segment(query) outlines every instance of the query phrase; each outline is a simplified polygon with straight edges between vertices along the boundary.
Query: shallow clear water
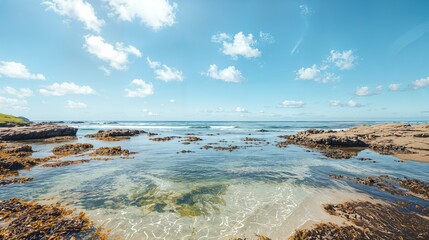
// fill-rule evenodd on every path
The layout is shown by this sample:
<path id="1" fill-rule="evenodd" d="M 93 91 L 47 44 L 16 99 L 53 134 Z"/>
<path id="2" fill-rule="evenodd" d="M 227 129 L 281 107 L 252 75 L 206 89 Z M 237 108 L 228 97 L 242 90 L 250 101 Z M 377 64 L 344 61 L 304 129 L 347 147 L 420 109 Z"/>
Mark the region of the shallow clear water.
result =
<path id="1" fill-rule="evenodd" d="M 116 158 L 110 161 L 99 161 L 57 168 L 36 167 L 25 171 L 20 171 L 20 175 L 34 177 L 34 181 L 24 184 L 11 185 L 0 188 L 0 200 L 15 197 L 26 199 L 37 199 L 54 197 L 59 201 L 84 211 L 97 223 L 112 230 L 112 236 L 124 239 L 225 239 L 235 236 L 253 237 L 257 232 L 278 239 L 286 238 L 293 230 L 308 220 L 321 220 L 325 217 L 320 209 L 321 203 L 338 199 L 358 197 L 365 193 L 382 198 L 388 198 L 387 194 L 329 179 L 328 174 L 343 174 L 353 176 L 362 176 L 386 174 L 397 177 L 408 176 L 429 182 L 429 165 L 417 162 L 397 162 L 395 157 L 381 155 L 365 149 L 358 156 L 348 160 L 335 160 L 325 157 L 319 153 L 295 146 L 280 149 L 274 145 L 282 140 L 277 136 L 311 128 L 342 129 L 365 123 L 362 122 L 109 122 L 86 122 L 76 125 L 79 129 L 77 142 L 93 143 L 95 147 L 119 145 L 136 153 L 131 159 Z M 162 136 L 182 136 L 188 133 L 201 137 L 204 141 L 183 145 L 178 138 L 168 142 L 152 142 L 144 135 L 118 142 L 105 142 L 84 138 L 86 134 L 102 129 L 122 128 L 141 129 L 158 133 Z M 34 156 L 47 156 L 56 144 L 33 143 Z M 221 146 L 234 145 L 243 147 L 231 152 L 199 149 L 207 143 L 215 143 Z M 258 144 L 246 144 L 243 140 L 246 136 L 266 140 Z M 357 157 L 370 157 L 375 163 L 357 161 Z M 190 150 L 195 152 L 184 154 L 177 154 L 182 150 Z M 77 155 L 77 160 L 90 157 Z M 266 128 L 269 132 L 256 132 Z"/>

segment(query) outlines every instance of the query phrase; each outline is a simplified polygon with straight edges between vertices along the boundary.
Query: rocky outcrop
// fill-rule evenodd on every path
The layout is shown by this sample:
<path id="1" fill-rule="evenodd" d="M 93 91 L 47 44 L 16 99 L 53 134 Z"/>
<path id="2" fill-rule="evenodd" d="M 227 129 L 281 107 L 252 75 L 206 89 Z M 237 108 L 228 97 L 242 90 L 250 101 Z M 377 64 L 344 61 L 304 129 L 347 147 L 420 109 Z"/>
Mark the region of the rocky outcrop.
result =
<path id="1" fill-rule="evenodd" d="M 55 147 L 52 151 L 55 155 L 70 155 L 79 154 L 84 152 L 89 151 L 93 149 L 93 145 L 92 144 L 84 143 L 77 143 L 75 144 L 67 144 Z"/>
<path id="2" fill-rule="evenodd" d="M 113 129 L 111 130 L 101 130 L 96 133 L 87 135 L 84 137 L 93 138 L 94 138 L 98 140 L 109 141 L 118 141 L 128 139 L 130 139 L 130 137 L 135 136 L 142 134 L 146 134 L 148 132 L 141 130 L 120 129 Z"/>
<path id="3" fill-rule="evenodd" d="M 33 124 L 26 126 L 20 126 L 0 128 L 0 140 L 11 141 L 27 140 L 36 139 L 43 139 L 61 136 L 76 136 L 77 128 L 75 128 L 63 125 L 39 124 Z"/>
<path id="4" fill-rule="evenodd" d="M 123 149 L 119 146 L 116 146 L 112 147 L 103 147 L 99 148 L 92 154 L 90 155 L 95 156 L 99 155 L 104 156 L 126 156 L 130 155 L 130 154 L 129 150 Z"/>
<path id="5" fill-rule="evenodd" d="M 382 154 L 387 154 L 394 155 L 401 159 L 410 160 L 429 161 L 429 138 L 425 137 L 429 135 L 429 124 L 409 125 L 411 124 L 380 124 L 372 126 L 364 125 L 345 130 L 340 131 L 311 129 L 306 131 L 300 132 L 295 135 L 287 136 L 279 136 L 284 139 L 288 140 L 277 144 L 278 147 L 284 147 L 290 144 L 300 145 L 328 152 L 337 151 L 342 153 L 338 155 L 337 153 L 330 155 L 337 156 L 343 155 L 344 151 L 350 148 L 369 148 Z"/>

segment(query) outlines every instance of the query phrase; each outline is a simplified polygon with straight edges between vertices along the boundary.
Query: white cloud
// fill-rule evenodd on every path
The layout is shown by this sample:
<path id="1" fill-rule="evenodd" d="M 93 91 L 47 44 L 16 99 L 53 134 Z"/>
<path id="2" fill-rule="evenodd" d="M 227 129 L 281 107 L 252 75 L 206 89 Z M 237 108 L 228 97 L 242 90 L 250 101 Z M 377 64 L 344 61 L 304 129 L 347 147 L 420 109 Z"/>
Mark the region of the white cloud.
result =
<path id="1" fill-rule="evenodd" d="M 247 110 L 241 107 L 236 107 L 235 112 L 243 113 L 247 113 Z"/>
<path id="2" fill-rule="evenodd" d="M 148 64 L 151 69 L 154 69 L 155 78 L 166 82 L 175 81 L 183 81 L 184 77 L 182 72 L 181 71 L 174 68 L 170 68 L 170 67 L 166 65 L 156 61 L 151 61 L 149 57 L 147 59 Z"/>
<path id="3" fill-rule="evenodd" d="M 27 103 L 27 101 L 25 100 L 15 99 L 11 98 L 7 98 L 0 96 L 0 109 L 4 109 L 21 110 L 28 110 Z"/>
<path id="4" fill-rule="evenodd" d="M 129 89 L 125 89 L 127 98 L 128 97 L 146 97 L 154 94 L 154 88 L 152 84 L 153 83 L 147 83 L 144 81 L 140 79 L 134 79 L 131 83 L 135 88 L 131 90 Z"/>
<path id="5" fill-rule="evenodd" d="M 320 68 L 315 63 L 313 66 L 306 68 L 303 67 L 296 71 L 296 79 L 301 80 L 310 80 L 324 83 L 336 81 L 340 80 L 340 77 L 333 73 L 327 70 L 334 66 L 342 70 L 349 70 L 355 66 L 355 60 L 358 58 L 353 54 L 352 50 L 343 51 L 341 52 L 333 50 L 330 53 L 330 55 L 326 61 L 325 60 Z M 292 53 L 295 51 L 293 49 Z"/>
<path id="6" fill-rule="evenodd" d="M 61 15 L 76 19 L 81 22 L 85 24 L 86 29 L 92 30 L 96 32 L 100 32 L 101 28 L 104 24 L 104 21 L 98 18 L 95 13 L 94 9 L 91 4 L 85 1 L 81 0 L 49 0 L 42 3 L 48 6 L 48 8 Z"/>
<path id="7" fill-rule="evenodd" d="M 329 67 L 325 66 L 319 67 L 316 65 L 311 66 L 313 67 L 305 68 L 303 67 L 296 71 L 296 79 L 301 80 L 312 80 L 312 81 L 324 83 L 331 82 L 339 80 L 339 77 L 332 73 L 325 70 Z"/>
<path id="8" fill-rule="evenodd" d="M 364 87 L 357 88 L 355 92 L 355 95 L 360 96 L 366 96 L 371 95 L 371 91 L 370 91 L 369 87 L 364 86 Z"/>
<path id="9" fill-rule="evenodd" d="M 389 90 L 391 91 L 395 91 L 399 90 L 400 86 L 400 84 L 394 83 L 392 85 L 391 83 L 388 87 Z"/>
<path id="10" fill-rule="evenodd" d="M 12 87 L 7 86 L 2 89 L 1 88 L 1 92 L 3 92 L 7 94 L 12 95 L 19 98 L 23 98 L 33 96 L 33 92 L 31 89 L 27 88 L 22 88 L 16 89 Z"/>
<path id="11" fill-rule="evenodd" d="M 18 62 L 10 61 L 0 61 L 0 77 L 3 76 L 14 78 L 32 80 L 45 80 L 45 76 L 42 74 L 33 74 L 29 72 L 25 65 L 22 64 Z"/>
<path id="12" fill-rule="evenodd" d="M 340 106 L 342 105 L 340 101 L 336 100 L 330 100 L 330 105 L 335 107 Z"/>
<path id="13" fill-rule="evenodd" d="M 241 31 L 234 36 L 233 42 L 227 41 L 231 38 L 226 33 L 222 33 L 212 36 L 212 41 L 217 42 L 222 42 L 223 46 L 222 51 L 225 55 L 230 55 L 233 59 L 237 59 L 240 55 L 247 58 L 255 58 L 261 56 L 261 52 L 259 49 L 252 47 L 256 44 L 256 40 L 253 39 L 253 35 L 249 33 L 246 37 Z"/>
<path id="14" fill-rule="evenodd" d="M 363 107 L 363 105 L 358 103 L 353 100 L 349 100 L 348 102 L 344 103 L 341 102 L 337 100 L 331 100 L 330 103 L 331 106 L 336 107 L 348 107 L 352 108 Z"/>
<path id="15" fill-rule="evenodd" d="M 226 40 L 231 39 L 231 38 L 228 34 L 224 33 L 218 33 L 220 34 L 216 34 L 211 37 L 211 41 L 217 43 L 221 43 Z"/>
<path id="16" fill-rule="evenodd" d="M 380 94 L 382 92 L 383 88 L 383 87 L 384 86 L 380 85 L 376 87 L 376 94 Z"/>
<path id="17" fill-rule="evenodd" d="M 355 65 L 355 62 L 357 58 L 354 54 L 353 56 L 353 52 L 352 50 L 342 51 L 342 52 L 334 50 L 331 50 L 330 55 L 328 58 L 328 61 L 335 64 L 335 66 L 342 70 L 348 70 L 352 69 Z"/>
<path id="18" fill-rule="evenodd" d="M 299 69 L 296 73 L 298 79 L 305 80 L 314 80 L 320 77 L 320 69 L 314 64 L 312 67 L 306 68 L 303 67 Z"/>
<path id="19" fill-rule="evenodd" d="M 80 86 L 72 82 L 65 82 L 61 83 L 55 83 L 45 88 L 43 88 L 39 90 L 42 95 L 47 96 L 63 96 L 69 94 L 79 94 L 84 95 L 95 94 L 96 92 L 89 86 Z"/>
<path id="20" fill-rule="evenodd" d="M 171 3 L 167 0 L 105 0 L 109 4 L 111 11 L 112 15 L 117 16 L 119 20 L 131 22 L 135 19 L 140 19 L 141 23 L 155 30 L 168 26 L 172 26 L 175 22 L 176 13 L 177 7 L 177 3 Z"/>
<path id="21" fill-rule="evenodd" d="M 309 14 L 313 11 L 307 6 L 309 5 L 303 4 L 299 6 L 300 10 L 300 14 L 304 16 Z"/>
<path id="22" fill-rule="evenodd" d="M 102 65 L 99 69 L 107 76 L 110 76 L 111 74 L 111 73 L 110 69 L 107 68 L 103 66 Z"/>
<path id="23" fill-rule="evenodd" d="M 244 78 L 239 70 L 234 67 L 236 66 L 230 66 L 222 70 L 218 69 L 217 65 L 213 64 L 209 66 L 208 72 L 203 74 L 205 75 L 215 79 L 221 80 L 226 82 L 230 82 L 237 83 L 241 82 Z"/>
<path id="24" fill-rule="evenodd" d="M 85 41 L 84 46 L 88 52 L 96 56 L 100 59 L 104 61 L 108 62 L 111 67 L 120 70 L 125 70 L 128 62 L 128 56 L 131 54 L 141 58 L 142 54 L 138 49 L 133 46 L 129 45 L 126 48 L 122 42 L 116 42 L 115 46 L 108 43 L 100 36 L 88 35 L 84 37 Z"/>
<path id="25" fill-rule="evenodd" d="M 416 80 L 412 82 L 412 88 L 415 89 L 423 88 L 424 87 L 429 86 L 429 77 L 425 77 L 427 78 L 421 78 L 423 79 Z"/>
<path id="26" fill-rule="evenodd" d="M 170 99 L 169 102 L 171 103 L 175 103 L 176 102 L 175 99 Z"/>
<path id="27" fill-rule="evenodd" d="M 275 40 L 274 36 L 269 33 L 267 33 L 260 31 L 259 34 L 259 38 L 261 42 L 270 43 L 268 44 L 272 44 L 276 41 Z"/>
<path id="28" fill-rule="evenodd" d="M 352 108 L 360 106 L 359 105 L 359 104 L 352 100 L 350 100 L 347 102 L 347 106 Z"/>
<path id="29" fill-rule="evenodd" d="M 290 100 L 286 100 L 282 102 L 280 106 L 284 108 L 300 108 L 304 106 L 306 104 L 302 101 L 296 101 Z"/>
<path id="30" fill-rule="evenodd" d="M 72 109 L 83 109 L 87 107 L 87 105 L 86 104 L 82 102 L 74 101 L 69 100 L 67 103 L 66 107 Z"/>

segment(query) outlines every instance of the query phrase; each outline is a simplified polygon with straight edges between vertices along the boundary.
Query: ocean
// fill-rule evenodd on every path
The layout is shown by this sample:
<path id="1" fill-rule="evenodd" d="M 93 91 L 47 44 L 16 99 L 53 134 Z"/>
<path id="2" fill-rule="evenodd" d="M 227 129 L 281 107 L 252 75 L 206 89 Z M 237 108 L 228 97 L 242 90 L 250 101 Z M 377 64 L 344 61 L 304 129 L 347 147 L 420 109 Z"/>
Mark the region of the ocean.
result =
<path id="1" fill-rule="evenodd" d="M 55 168 L 36 167 L 20 171 L 20 175 L 35 178 L 31 182 L 0 187 L 0 200 L 18 197 L 27 200 L 52 198 L 68 207 L 84 211 L 98 225 L 111 230 L 111 236 L 123 239 L 229 239 L 233 237 L 254 237 L 257 233 L 276 239 L 285 239 L 297 228 L 305 224 L 330 219 L 320 206 L 324 203 L 345 199 L 392 198 L 389 194 L 363 186 L 333 179 L 328 176 L 334 174 L 355 177 L 386 175 L 401 178 L 405 176 L 429 182 L 429 164 L 412 161 L 401 162 L 393 156 L 383 155 L 367 150 L 360 151 L 357 156 L 347 159 L 331 159 L 314 150 L 292 145 L 285 148 L 277 148 L 275 144 L 284 140 L 277 136 L 294 134 L 299 131 L 314 128 L 340 130 L 363 124 L 374 124 L 378 122 L 155 122 L 103 121 L 93 122 L 67 123 L 78 128 L 77 139 L 71 142 L 90 143 L 96 148 L 117 145 L 136 153 L 125 159 L 117 157 L 109 161 L 93 161 L 81 164 Z M 187 134 L 204 139 L 184 146 L 182 137 L 164 142 L 152 142 L 147 135 L 141 135 L 117 142 L 107 142 L 86 138 L 86 134 L 108 129 L 137 129 L 160 134 L 154 137 L 176 136 L 181 137 Z M 51 143 L 33 142 L 34 157 L 50 156 L 53 147 L 65 143 Z M 234 151 L 218 151 L 212 148 L 202 149 L 207 144 L 214 146 L 239 146 Z M 89 159 L 85 154 L 64 159 Z M 372 161 L 360 161 L 359 158 L 370 158 Z M 247 137 L 255 140 L 250 142 L 243 140 Z M 427 205 L 417 199 L 416 203 Z M 191 151 L 182 154 L 182 150 Z"/>

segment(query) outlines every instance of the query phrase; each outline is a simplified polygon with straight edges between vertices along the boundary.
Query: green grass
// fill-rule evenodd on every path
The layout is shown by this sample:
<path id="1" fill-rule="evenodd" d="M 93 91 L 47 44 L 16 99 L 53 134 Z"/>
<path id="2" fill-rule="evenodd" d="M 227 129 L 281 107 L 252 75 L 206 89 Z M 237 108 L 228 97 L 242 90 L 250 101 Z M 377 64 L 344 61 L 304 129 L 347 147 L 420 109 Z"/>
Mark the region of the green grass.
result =
<path id="1" fill-rule="evenodd" d="M 0 113 L 0 126 L 3 125 L 10 124 L 23 125 L 27 125 L 30 123 L 26 121 L 18 117 L 17 117 L 10 115 Z"/>

